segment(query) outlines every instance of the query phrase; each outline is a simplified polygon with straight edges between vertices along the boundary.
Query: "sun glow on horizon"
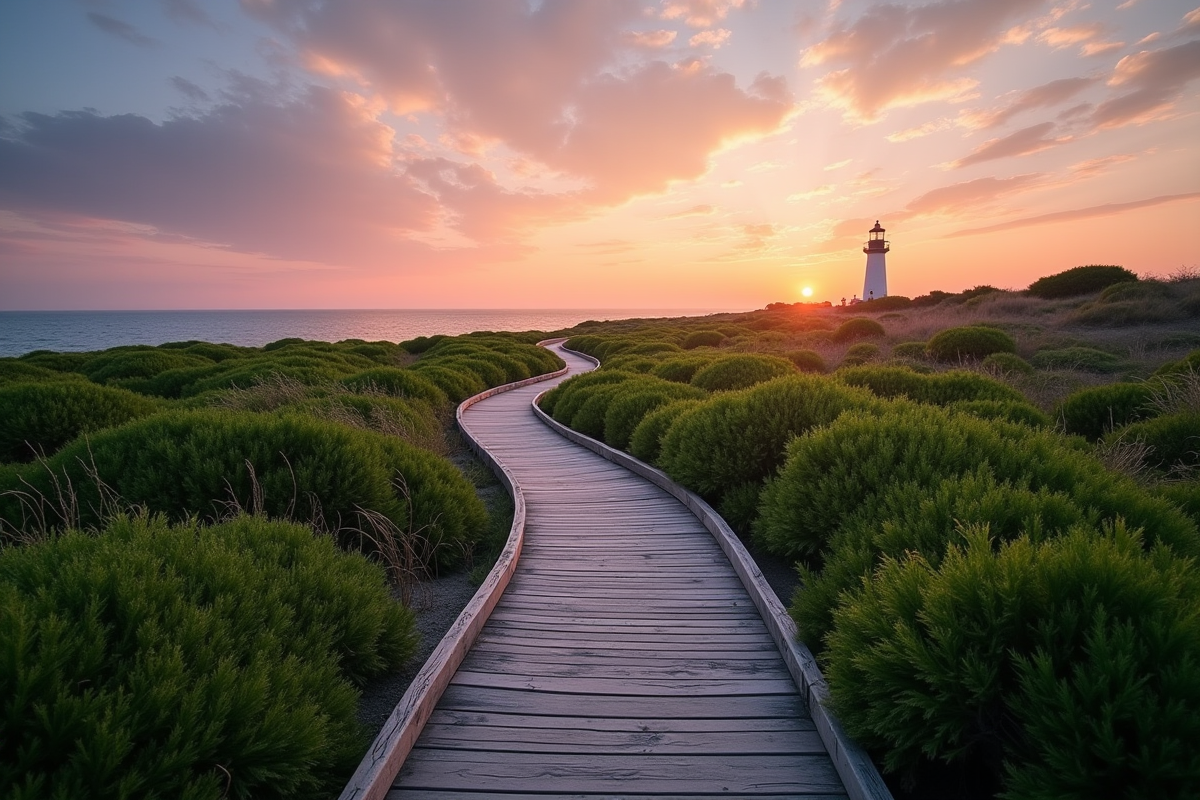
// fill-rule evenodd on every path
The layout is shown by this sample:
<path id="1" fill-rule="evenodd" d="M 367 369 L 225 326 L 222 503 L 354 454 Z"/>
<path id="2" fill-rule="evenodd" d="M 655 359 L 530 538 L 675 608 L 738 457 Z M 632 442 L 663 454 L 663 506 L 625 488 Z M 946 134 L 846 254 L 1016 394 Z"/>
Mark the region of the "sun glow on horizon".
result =
<path id="1" fill-rule="evenodd" d="M 809 286 L 805 286 L 801 292 L 802 296 L 806 298 L 811 298 L 813 295 L 813 289 Z"/>

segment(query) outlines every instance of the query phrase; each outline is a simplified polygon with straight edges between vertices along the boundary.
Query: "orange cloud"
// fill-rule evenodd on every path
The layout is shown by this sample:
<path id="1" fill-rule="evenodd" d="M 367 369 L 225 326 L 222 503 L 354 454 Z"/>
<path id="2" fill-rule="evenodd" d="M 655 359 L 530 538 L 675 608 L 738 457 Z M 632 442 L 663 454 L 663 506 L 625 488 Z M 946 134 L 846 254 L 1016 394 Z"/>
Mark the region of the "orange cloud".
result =
<path id="1" fill-rule="evenodd" d="M 1067 100 L 1096 83 L 1096 79 L 1087 77 L 1076 77 L 1058 79 L 1019 93 L 1006 105 L 998 109 L 987 111 L 967 111 L 959 115 L 958 124 L 975 129 L 985 129 L 999 126 L 1020 113 L 1038 108 L 1055 106 Z"/>
<path id="2" fill-rule="evenodd" d="M 992 205 L 995 200 L 1003 196 L 1024 191 L 1039 184 L 1043 176 L 1036 174 L 1025 174 L 1003 179 L 988 177 L 942 187 L 927 192 L 908 203 L 907 210 L 910 216 L 940 214 L 959 215 L 966 210 Z"/>
<path id="3" fill-rule="evenodd" d="M 1080 209 L 1069 210 L 1020 219 L 980 228 L 964 229 L 949 234 L 947 238 L 952 238 L 996 232 L 1050 223 L 1076 220 L 1118 214 L 1126 211 L 1169 203 L 1200 200 L 1200 192 L 1189 193 L 1161 196 L 1132 202 L 1107 204 Z"/>
<path id="4" fill-rule="evenodd" d="M 961 168 L 991 160 L 1033 154 L 1069 141 L 1071 137 L 1053 138 L 1046 138 L 1055 127 L 1054 123 L 1046 122 L 1024 128 L 1006 136 L 986 141 L 968 155 L 953 162 L 950 166 L 954 168 Z"/>
<path id="5" fill-rule="evenodd" d="M 696 46 L 707 45 L 711 46 L 715 49 L 719 49 L 731 36 L 731 31 L 724 29 L 703 30 L 689 38 L 689 44 L 694 47 Z"/>
<path id="6" fill-rule="evenodd" d="M 851 116 L 870 121 L 878 118 L 886 109 L 961 98 L 978 83 L 962 74 L 962 69 L 1008 42 L 1012 22 L 1042 6 L 1044 0 L 955 0 L 911 8 L 897 5 L 875 5 L 851 25 L 837 25 L 826 39 L 807 49 L 802 59 L 802 66 L 846 65 L 817 79 L 823 98 L 832 106 L 845 109 Z"/>
<path id="7" fill-rule="evenodd" d="M 664 0 L 661 15 L 662 19 L 683 19 L 689 26 L 697 28 L 708 28 L 726 18 L 730 10 L 739 9 L 747 4 L 746 0 Z"/>
<path id="8" fill-rule="evenodd" d="M 1193 40 L 1183 44 L 1163 49 L 1142 52 L 1121 58 L 1108 82 L 1108 86 L 1129 88 L 1129 92 L 1101 103 L 1092 114 L 1093 124 L 1099 128 L 1114 128 L 1129 124 L 1145 122 L 1168 113 L 1189 83 L 1200 77 L 1200 40 Z"/>
<path id="9" fill-rule="evenodd" d="M 624 41 L 633 46 L 648 49 L 661 49 L 670 45 L 676 39 L 677 31 L 663 29 L 652 31 L 627 31 L 622 34 Z"/>

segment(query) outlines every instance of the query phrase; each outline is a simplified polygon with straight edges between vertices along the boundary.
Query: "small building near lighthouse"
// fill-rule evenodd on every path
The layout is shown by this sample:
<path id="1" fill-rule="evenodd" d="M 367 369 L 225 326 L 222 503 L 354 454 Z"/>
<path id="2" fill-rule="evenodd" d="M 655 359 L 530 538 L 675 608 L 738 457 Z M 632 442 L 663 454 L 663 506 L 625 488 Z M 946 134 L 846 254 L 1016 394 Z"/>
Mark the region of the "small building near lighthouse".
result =
<path id="1" fill-rule="evenodd" d="M 887 297 L 887 285 L 885 255 L 890 249 L 888 241 L 884 238 L 885 230 L 877 220 L 875 226 L 869 232 L 869 238 L 862 249 L 867 256 L 864 286 L 862 298 L 865 301 Z"/>

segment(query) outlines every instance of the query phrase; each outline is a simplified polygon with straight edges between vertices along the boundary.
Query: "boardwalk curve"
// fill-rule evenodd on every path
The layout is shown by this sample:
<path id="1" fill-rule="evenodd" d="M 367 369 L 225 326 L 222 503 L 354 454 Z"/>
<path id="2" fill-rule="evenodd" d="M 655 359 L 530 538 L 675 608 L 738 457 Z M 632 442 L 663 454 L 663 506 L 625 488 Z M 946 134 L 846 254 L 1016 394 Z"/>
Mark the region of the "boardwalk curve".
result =
<path id="1" fill-rule="evenodd" d="M 777 643 L 782 608 L 767 588 L 774 610 L 752 583 L 762 578 L 748 558 L 735 570 L 736 557 L 694 504 L 633 473 L 613 454 L 585 450 L 539 417 L 532 399 L 553 382 L 509 390 L 462 410 L 459 423 L 506 477 L 525 519 L 503 595 L 475 613 L 477 637 L 462 646 L 435 707 L 427 709 L 401 749 L 412 749 L 398 758 L 383 756 L 379 739 L 368 760 L 387 764 L 380 776 L 404 761 L 387 798 L 574 797 L 726 797 L 887 798 L 887 793 L 869 761 L 845 742 L 821 704 L 823 687 L 807 652 Z M 342 797 L 383 796 L 383 787 L 358 781 Z M 572 373 L 593 367 L 578 355 L 558 349 Z"/>

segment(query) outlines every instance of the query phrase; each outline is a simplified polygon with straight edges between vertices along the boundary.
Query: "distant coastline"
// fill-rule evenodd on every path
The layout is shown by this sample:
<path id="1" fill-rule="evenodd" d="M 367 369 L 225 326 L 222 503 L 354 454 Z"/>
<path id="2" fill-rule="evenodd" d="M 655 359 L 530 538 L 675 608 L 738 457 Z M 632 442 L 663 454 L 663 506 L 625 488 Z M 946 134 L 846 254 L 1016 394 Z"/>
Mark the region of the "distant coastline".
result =
<path id="1" fill-rule="evenodd" d="M 607 320 L 646 317 L 697 316 L 731 309 L 399 309 L 395 310 L 223 310 L 187 311 L 0 311 L 0 357 L 18 356 L 35 350 L 86 351 L 133 344 L 156 345 L 174 341 L 198 340 L 257 347 L 288 336 L 332 342 L 350 338 L 400 341 L 423 335 L 456 335 L 480 330 L 513 331 L 562 329 L 590 319 Z"/>

